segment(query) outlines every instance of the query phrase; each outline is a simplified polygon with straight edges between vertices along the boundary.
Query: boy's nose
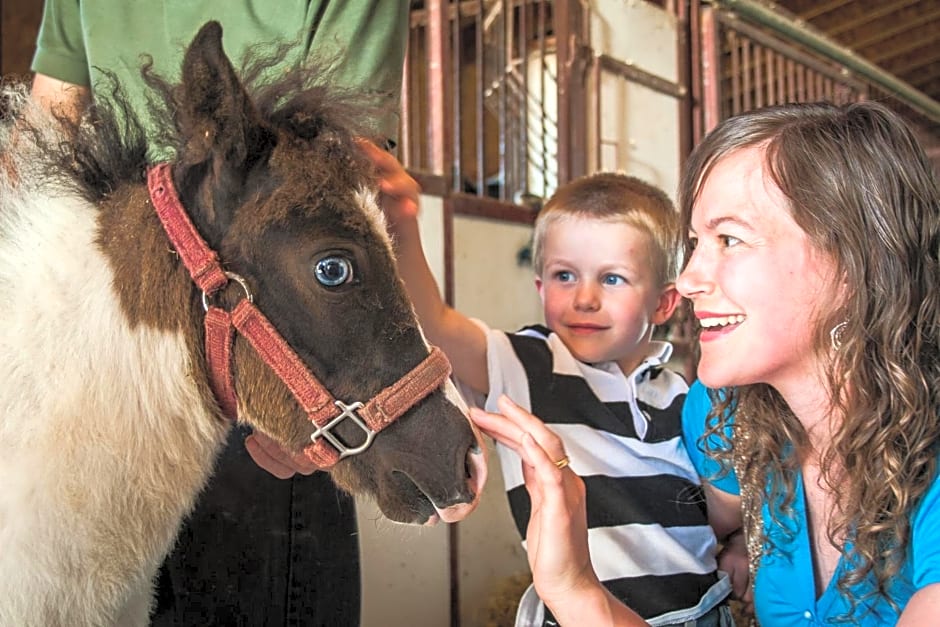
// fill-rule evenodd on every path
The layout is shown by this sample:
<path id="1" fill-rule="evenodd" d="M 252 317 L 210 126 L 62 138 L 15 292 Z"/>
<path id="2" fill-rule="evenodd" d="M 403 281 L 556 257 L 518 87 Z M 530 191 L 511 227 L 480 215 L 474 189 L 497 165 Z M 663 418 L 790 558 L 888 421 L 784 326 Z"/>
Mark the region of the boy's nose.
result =
<path id="1" fill-rule="evenodd" d="M 593 285 L 586 283 L 579 285 L 575 294 L 574 305 L 575 309 L 581 311 L 594 311 L 600 308 L 600 300 L 597 291 Z"/>

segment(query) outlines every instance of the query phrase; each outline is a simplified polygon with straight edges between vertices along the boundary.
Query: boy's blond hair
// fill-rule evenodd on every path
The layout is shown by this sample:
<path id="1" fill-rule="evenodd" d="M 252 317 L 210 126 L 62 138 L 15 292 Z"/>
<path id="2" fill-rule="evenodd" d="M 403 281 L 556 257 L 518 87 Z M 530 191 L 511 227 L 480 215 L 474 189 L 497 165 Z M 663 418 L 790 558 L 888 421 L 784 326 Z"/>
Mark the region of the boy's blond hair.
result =
<path id="1" fill-rule="evenodd" d="M 647 233 L 650 240 L 651 263 L 661 286 L 675 281 L 678 269 L 678 215 L 672 202 L 662 190 L 638 178 L 620 173 L 603 172 L 578 178 L 560 187 L 547 202 L 536 220 L 533 241 L 533 265 L 538 275 L 542 274 L 544 240 L 549 227 L 570 218 L 579 218 L 628 224 Z"/>

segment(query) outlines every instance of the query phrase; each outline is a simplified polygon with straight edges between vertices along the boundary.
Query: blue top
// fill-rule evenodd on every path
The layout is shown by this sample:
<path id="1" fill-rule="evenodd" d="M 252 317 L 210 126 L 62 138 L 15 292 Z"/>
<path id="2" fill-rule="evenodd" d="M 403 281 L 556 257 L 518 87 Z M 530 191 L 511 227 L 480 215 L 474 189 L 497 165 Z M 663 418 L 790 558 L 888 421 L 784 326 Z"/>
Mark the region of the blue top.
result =
<path id="1" fill-rule="evenodd" d="M 881 596 L 872 597 L 857 606 L 848 623 L 837 621 L 850 610 L 850 604 L 839 592 L 836 583 L 851 564 L 843 557 L 821 597 L 816 598 L 802 478 L 797 476 L 795 500 L 792 515 L 781 520 L 796 533 L 789 537 L 781 527 L 772 524 L 766 504 L 763 511 L 764 531 L 773 542 L 773 553 L 762 558 L 755 584 L 755 605 L 758 621 L 767 627 L 843 624 L 874 626 L 894 624 L 900 616 Z M 936 478 L 914 512 L 912 526 L 912 539 L 904 566 L 890 586 L 890 595 L 902 610 L 917 589 L 940 581 L 940 481 Z M 702 451 L 701 440 L 711 403 L 705 387 L 696 381 L 689 390 L 683 412 L 683 434 L 690 457 L 703 478 L 713 477 L 720 466 Z M 733 473 L 711 482 L 715 487 L 733 494 L 740 494 L 737 481 Z M 872 589 L 872 582 L 864 582 L 852 589 L 862 595 Z"/>

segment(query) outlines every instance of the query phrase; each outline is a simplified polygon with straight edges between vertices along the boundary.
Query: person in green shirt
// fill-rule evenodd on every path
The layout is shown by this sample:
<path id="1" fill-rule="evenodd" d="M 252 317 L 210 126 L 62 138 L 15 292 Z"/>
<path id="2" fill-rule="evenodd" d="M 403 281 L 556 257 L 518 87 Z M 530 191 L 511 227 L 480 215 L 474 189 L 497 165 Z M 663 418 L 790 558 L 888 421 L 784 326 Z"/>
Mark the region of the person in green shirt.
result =
<path id="1" fill-rule="evenodd" d="M 353 1 L 278 0 L 276 7 L 266 0 L 214 0 L 195 2 L 188 0 L 167 0 L 146 3 L 109 0 L 47 0 L 32 65 L 35 75 L 33 95 L 55 103 L 88 101 L 106 70 L 116 76 L 146 126 L 149 117 L 146 106 L 147 85 L 141 80 L 140 69 L 145 54 L 151 56 L 154 70 L 162 76 L 178 77 L 183 52 L 201 25 L 212 18 L 223 24 L 223 48 L 236 67 L 250 47 L 280 42 L 294 44 L 282 63 L 291 65 L 313 57 L 326 61 L 334 84 L 371 92 L 389 101 L 388 114 L 379 124 L 384 137 L 394 141 L 397 135 L 402 71 L 408 32 L 408 1 L 357 0 Z"/>
<path id="2" fill-rule="evenodd" d="M 284 452 L 263 436 L 235 428 L 217 464 L 216 471 L 160 572 L 152 621 L 154 626 L 208 625 L 358 625 L 360 613 L 359 551 L 354 502 L 306 460 L 285 458 Z M 123 0 L 46 0 L 33 63 L 32 97 L 44 107 L 77 116 L 92 99 L 108 97 L 107 73 L 116 77 L 149 133 L 156 134 L 146 103 L 147 86 L 141 77 L 141 65 L 149 56 L 158 75 L 178 78 L 183 54 L 192 37 L 207 20 L 218 20 L 223 26 L 223 46 L 237 68 L 244 54 L 257 44 L 270 51 L 274 42 L 293 44 L 281 63 L 296 64 L 314 57 L 329 68 L 331 81 L 345 87 L 360 89 L 387 102 L 388 115 L 379 121 L 377 143 L 394 146 L 399 122 L 397 113 L 408 32 L 409 2 L 386 0 L 277 0 L 166 0 L 147 3 Z M 150 152 L 153 159 L 168 158 L 157 147 Z"/>

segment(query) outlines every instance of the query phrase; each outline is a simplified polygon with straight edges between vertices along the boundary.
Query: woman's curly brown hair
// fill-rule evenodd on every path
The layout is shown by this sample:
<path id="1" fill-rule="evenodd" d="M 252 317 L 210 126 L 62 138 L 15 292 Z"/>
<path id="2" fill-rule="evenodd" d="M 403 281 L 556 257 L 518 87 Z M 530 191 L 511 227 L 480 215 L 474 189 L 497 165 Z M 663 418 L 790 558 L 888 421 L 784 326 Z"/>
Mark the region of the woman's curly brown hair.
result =
<path id="1" fill-rule="evenodd" d="M 845 292 L 844 302 L 830 315 L 822 316 L 815 331 L 816 352 L 829 362 L 828 385 L 835 425 L 829 449 L 819 452 L 823 487 L 838 497 L 827 528 L 829 540 L 840 547 L 853 543 L 846 557 L 856 567 L 841 576 L 837 586 L 854 608 L 862 601 L 849 594 L 850 588 L 870 577 L 875 587 L 870 594 L 881 596 L 897 608 L 887 591 L 893 578 L 899 574 L 911 543 L 911 517 L 935 476 L 940 428 L 940 194 L 931 165 L 909 129 L 896 115 L 878 103 L 868 102 L 837 106 L 829 104 L 784 105 L 749 113 L 725 121 L 693 152 L 680 188 L 679 204 L 683 226 L 689 227 L 692 207 L 703 180 L 718 160 L 743 147 L 763 146 L 766 171 L 786 197 L 793 217 L 815 247 L 834 261 Z M 743 496 L 756 495 L 745 513 L 747 529 L 761 533 L 760 504 L 780 504 L 770 508 L 775 520 L 792 511 L 800 456 L 810 450 L 806 432 L 777 391 L 762 383 L 724 391 L 718 396 L 708 432 L 719 442 L 715 455 L 738 471 Z M 734 443 L 723 437 L 728 407 L 736 408 Z M 844 321 L 840 346 L 834 351 L 829 330 Z M 755 545 L 766 548 L 768 540 L 761 534 Z"/>

